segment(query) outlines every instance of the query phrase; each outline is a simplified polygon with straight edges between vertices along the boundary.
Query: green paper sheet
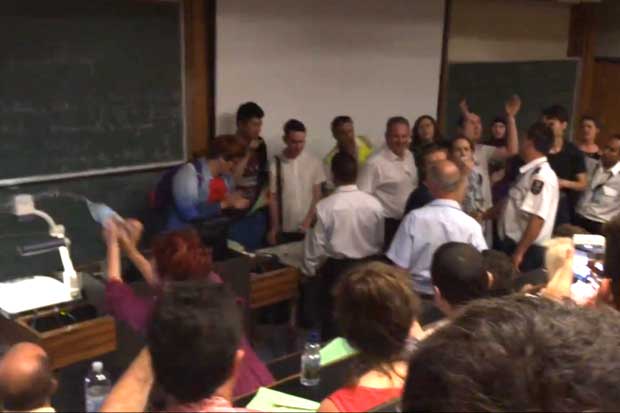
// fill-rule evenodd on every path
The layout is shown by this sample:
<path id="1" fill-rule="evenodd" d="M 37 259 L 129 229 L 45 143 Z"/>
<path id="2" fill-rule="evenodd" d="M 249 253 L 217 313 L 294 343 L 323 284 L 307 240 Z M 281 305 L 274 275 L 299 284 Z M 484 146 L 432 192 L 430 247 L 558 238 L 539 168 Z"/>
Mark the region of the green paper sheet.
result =
<path id="1" fill-rule="evenodd" d="M 356 352 L 349 344 L 346 339 L 339 337 L 331 341 L 320 350 L 321 360 L 321 365 L 324 366 L 335 362 L 350 356 L 356 353 Z"/>
<path id="2" fill-rule="evenodd" d="M 266 412 L 316 412 L 320 405 L 320 403 L 309 400 L 274 390 L 261 386 L 254 397 L 246 407 L 246 408 L 259 411 Z"/>

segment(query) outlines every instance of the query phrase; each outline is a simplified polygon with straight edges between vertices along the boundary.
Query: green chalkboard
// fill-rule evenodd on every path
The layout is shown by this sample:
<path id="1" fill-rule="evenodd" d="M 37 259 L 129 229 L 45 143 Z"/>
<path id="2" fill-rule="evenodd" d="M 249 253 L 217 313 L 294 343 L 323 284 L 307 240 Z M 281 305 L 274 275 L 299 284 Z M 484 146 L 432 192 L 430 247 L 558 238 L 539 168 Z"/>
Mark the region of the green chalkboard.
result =
<path id="1" fill-rule="evenodd" d="M 0 72 L 0 186 L 88 173 L 97 173 L 144 168 L 181 161 L 185 156 L 183 128 L 182 48 L 179 1 L 84 0 L 2 0 L 0 4 Z"/>
<path id="2" fill-rule="evenodd" d="M 448 91 L 445 117 L 446 121 L 445 128 L 449 137 L 453 137 L 456 131 L 456 124 L 460 114 L 458 104 L 461 97 L 466 97 L 471 110 L 481 115 L 485 128 L 490 127 L 490 123 L 495 116 L 503 114 L 504 103 L 508 97 L 515 93 L 521 96 L 523 105 L 517 120 L 519 129 L 524 130 L 535 121 L 539 120 L 542 109 L 553 104 L 560 104 L 566 107 L 570 114 L 574 113 L 575 90 L 579 71 L 579 60 L 558 60 L 553 61 L 504 62 L 498 63 L 453 63 L 448 66 Z"/>

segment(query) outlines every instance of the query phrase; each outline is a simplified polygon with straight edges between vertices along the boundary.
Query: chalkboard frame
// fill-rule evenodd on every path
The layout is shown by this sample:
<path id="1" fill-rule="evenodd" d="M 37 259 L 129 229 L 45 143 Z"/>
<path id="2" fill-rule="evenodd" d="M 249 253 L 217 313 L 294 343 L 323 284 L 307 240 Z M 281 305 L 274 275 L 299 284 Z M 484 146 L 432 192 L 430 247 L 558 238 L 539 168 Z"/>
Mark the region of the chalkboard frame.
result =
<path id="1" fill-rule="evenodd" d="M 146 171 L 166 168 L 182 164 L 187 161 L 188 155 L 187 128 L 188 117 L 187 115 L 186 64 L 185 17 L 184 13 L 183 0 L 159 0 L 160 2 L 174 4 L 178 7 L 180 53 L 181 87 L 181 122 L 182 128 L 181 132 L 182 146 L 182 159 L 129 166 L 112 167 L 54 174 L 39 175 L 0 179 L 0 187 L 12 187 L 24 184 L 43 182 L 57 181 L 69 179 L 108 175 L 130 172 Z"/>
<path id="2" fill-rule="evenodd" d="M 580 87 L 583 74 L 583 60 L 578 57 L 567 57 L 565 58 L 536 59 L 497 61 L 476 61 L 462 60 L 449 62 L 446 68 L 446 82 L 444 96 L 440 104 L 440 113 L 441 125 L 443 130 L 449 131 L 453 127 L 449 123 L 448 118 L 450 89 L 449 78 L 449 66 L 453 65 L 468 64 L 482 64 L 513 63 L 517 64 L 545 62 L 576 62 L 575 83 L 571 105 L 569 109 L 570 116 L 566 133 L 569 141 L 575 141 L 575 131 L 578 119 L 580 115 L 579 111 L 581 94 Z M 523 124 L 518 124 L 521 133 L 527 126 Z M 447 135 L 451 135 L 448 131 Z"/>

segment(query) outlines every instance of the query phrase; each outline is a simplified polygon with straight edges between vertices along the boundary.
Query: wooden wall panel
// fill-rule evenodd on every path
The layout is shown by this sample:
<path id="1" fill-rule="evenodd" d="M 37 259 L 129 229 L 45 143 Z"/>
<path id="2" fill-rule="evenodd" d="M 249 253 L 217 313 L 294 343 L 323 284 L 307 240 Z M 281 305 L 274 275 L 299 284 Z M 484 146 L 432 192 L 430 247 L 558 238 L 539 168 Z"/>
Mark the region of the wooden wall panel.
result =
<path id="1" fill-rule="evenodd" d="M 581 78 L 578 86 L 578 102 L 574 116 L 577 120 L 583 115 L 589 113 L 593 110 L 592 105 L 594 81 L 594 55 L 596 43 L 596 21 L 597 15 L 596 10 L 597 4 L 580 4 L 572 6 L 569 33 L 569 43 L 567 53 L 568 57 L 576 57 L 581 58 Z M 579 136 L 579 122 L 575 122 L 574 125 L 575 132 L 574 136 Z"/>
<path id="2" fill-rule="evenodd" d="M 190 156 L 206 150 L 212 128 L 213 110 L 212 104 L 213 100 L 213 84 L 211 80 L 213 76 L 212 54 L 214 41 L 213 37 L 214 13 L 214 0 L 183 0 L 185 53 L 185 73 L 187 132 L 188 151 Z"/>
<path id="3" fill-rule="evenodd" d="M 592 114 L 601 120 L 603 127 L 601 136 L 606 137 L 613 133 L 620 133 L 620 61 L 613 61 L 597 60 L 594 65 L 593 88 L 591 103 L 592 109 Z"/>

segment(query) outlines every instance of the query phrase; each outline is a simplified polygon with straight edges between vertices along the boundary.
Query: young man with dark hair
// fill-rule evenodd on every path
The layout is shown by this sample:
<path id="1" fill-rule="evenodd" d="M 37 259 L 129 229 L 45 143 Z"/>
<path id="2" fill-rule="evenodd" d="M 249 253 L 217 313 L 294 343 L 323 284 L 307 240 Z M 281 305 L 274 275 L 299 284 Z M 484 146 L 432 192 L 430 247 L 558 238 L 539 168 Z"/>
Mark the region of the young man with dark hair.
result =
<path id="1" fill-rule="evenodd" d="M 577 206 L 576 217 L 576 224 L 595 234 L 602 234 L 602 226 L 620 213 L 620 135 L 612 135 L 604 147 L 602 153 L 600 161 L 598 161 L 589 176 L 587 188 Z"/>
<path id="2" fill-rule="evenodd" d="M 349 116 L 345 115 L 341 115 L 334 118 L 331 123 L 331 130 L 333 138 L 336 140 L 336 146 L 324 157 L 323 161 L 326 173 L 331 184 L 331 163 L 333 158 L 338 152 L 343 151 L 348 153 L 356 159 L 358 163 L 358 168 L 360 168 L 365 164 L 368 157 L 372 154 L 374 149 L 372 144 L 368 138 L 362 135 L 356 136 L 353 119 Z"/>
<path id="3" fill-rule="evenodd" d="M 432 143 L 426 145 L 421 148 L 419 157 L 421 170 L 420 168 L 419 173 L 420 182 L 418 186 L 410 195 L 407 201 L 403 216 L 405 216 L 411 211 L 422 207 L 434 200 L 427 185 L 426 178 L 428 168 L 437 162 L 442 161 L 447 159 L 447 149 L 437 144 Z"/>
<path id="4" fill-rule="evenodd" d="M 268 211 L 266 207 L 254 208 L 258 205 L 266 205 L 268 197 L 268 189 L 269 169 L 266 143 L 260 135 L 265 114 L 262 108 L 254 102 L 247 102 L 239 106 L 236 116 L 237 136 L 247 149 L 247 154 L 235 168 L 234 173 L 235 183 L 237 188 L 249 202 L 250 207 L 245 212 L 245 216 L 231 227 L 229 238 L 241 243 L 248 249 L 253 250 L 262 246 L 267 232 Z"/>
<path id="5" fill-rule="evenodd" d="M 493 280 L 492 275 L 487 271 L 484 259 L 481 252 L 469 244 L 460 242 L 449 242 L 444 244 L 435 251 L 432 262 L 431 274 L 435 292 L 435 305 L 449 318 L 454 317 L 458 308 L 473 300 L 488 296 Z"/>
<path id="6" fill-rule="evenodd" d="M 358 185 L 361 190 L 373 195 L 379 199 L 386 212 L 386 227 L 385 241 L 388 246 L 396 231 L 403 216 L 408 196 L 418 184 L 418 174 L 414 159 L 409 147 L 411 140 L 411 132 L 408 120 L 400 116 L 390 118 L 387 122 L 385 136 L 386 146 L 371 156 L 362 170 L 358 179 Z"/>
<path id="7" fill-rule="evenodd" d="M 499 230 L 503 252 L 512 256 L 515 268 L 528 271 L 543 267 L 544 258 L 544 243 L 552 236 L 558 204 L 559 192 L 557 176 L 551 167 L 546 156 L 553 144 L 553 135 L 551 129 L 541 122 L 537 122 L 530 127 L 521 143 L 520 154 L 526 164 L 519 169 L 520 175 L 509 191 L 508 199 L 499 222 Z"/>
<path id="8" fill-rule="evenodd" d="M 57 382 L 53 375 L 50 361 L 45 351 L 36 344 L 23 342 L 12 346 L 4 355 L 0 361 L 0 408 L 7 412 L 11 411 L 32 412 L 55 412 L 51 404 L 51 398 L 57 388 Z"/>
<path id="9" fill-rule="evenodd" d="M 554 139 L 553 144 L 547 156 L 549 163 L 557 175 L 560 191 L 560 198 L 555 226 L 567 223 L 573 223 L 575 218 L 575 209 L 580 196 L 587 186 L 585 156 L 573 143 L 566 140 L 565 135 L 569 122 L 569 116 L 567 111 L 563 106 L 554 105 L 542 110 L 543 120 L 552 131 Z"/>
<path id="10" fill-rule="evenodd" d="M 315 217 L 316 205 L 321 196 L 321 185 L 325 180 L 324 171 L 320 161 L 304 149 L 306 140 L 306 126 L 297 119 L 290 119 L 283 127 L 284 134 L 283 139 L 286 146 L 280 155 L 276 155 L 270 167 L 270 210 L 271 226 L 268 236 L 268 242 L 272 245 L 282 242 L 300 241 L 311 226 Z"/>
<path id="11" fill-rule="evenodd" d="M 616 373 L 620 367 L 620 320 L 616 311 L 609 309 L 588 309 L 536 297 L 516 295 L 499 299 L 481 300 L 469 304 L 457 318 L 425 339 L 410 361 L 402 402 L 402 412 L 540 411 L 616 411 L 620 410 L 620 378 Z"/>
<path id="12" fill-rule="evenodd" d="M 346 152 L 338 152 L 332 160 L 332 172 L 336 186 L 334 193 L 318 203 L 316 209 L 317 224 L 308 233 L 305 239 L 303 271 L 305 275 L 310 277 L 317 276 L 321 277 L 320 308 L 322 315 L 322 339 L 327 340 L 336 334 L 332 313 L 331 287 L 346 270 L 356 264 L 380 254 L 383 245 L 384 227 L 384 209 L 381 204 L 375 197 L 360 190 L 355 184 L 357 177 L 357 161 Z"/>
<path id="13" fill-rule="evenodd" d="M 166 411 L 187 411 L 200 412 L 223 411 L 248 411 L 244 409 L 235 409 L 232 405 L 232 393 L 238 369 L 245 352 L 239 348 L 242 332 L 241 317 L 233 296 L 224 286 L 197 282 L 180 282 L 169 285 L 157 302 L 152 317 L 146 340 L 148 347 L 141 352 L 115 386 L 102 407 L 101 412 L 128 411 L 146 411 L 149 393 L 155 381 L 165 394 L 167 402 Z"/>
<path id="14" fill-rule="evenodd" d="M 492 275 L 493 279 L 490 291 L 490 295 L 498 297 L 511 294 L 514 290 L 513 285 L 518 275 L 518 273 L 512 264 L 511 257 L 503 252 L 489 249 L 489 250 L 482 251 L 482 255 L 486 271 Z"/>

